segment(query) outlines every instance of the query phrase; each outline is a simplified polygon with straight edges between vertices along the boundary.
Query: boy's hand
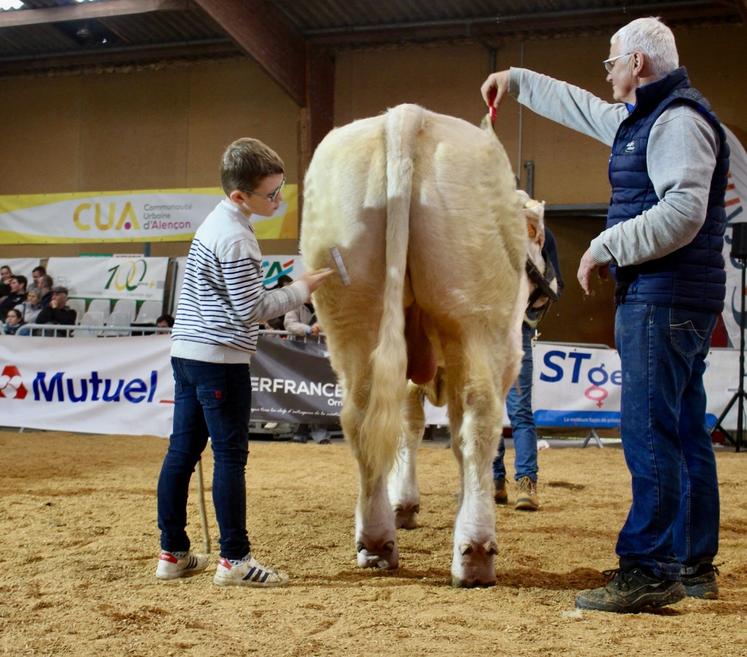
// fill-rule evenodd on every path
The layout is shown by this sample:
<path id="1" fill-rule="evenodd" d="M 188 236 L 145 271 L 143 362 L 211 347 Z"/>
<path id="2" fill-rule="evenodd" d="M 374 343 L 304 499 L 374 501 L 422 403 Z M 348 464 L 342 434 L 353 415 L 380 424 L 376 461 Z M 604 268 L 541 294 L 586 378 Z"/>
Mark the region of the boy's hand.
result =
<path id="1" fill-rule="evenodd" d="M 305 282 L 309 289 L 310 293 L 317 289 L 327 277 L 335 272 L 330 268 L 324 268 L 317 270 L 304 272 L 300 279 L 301 281 Z"/>

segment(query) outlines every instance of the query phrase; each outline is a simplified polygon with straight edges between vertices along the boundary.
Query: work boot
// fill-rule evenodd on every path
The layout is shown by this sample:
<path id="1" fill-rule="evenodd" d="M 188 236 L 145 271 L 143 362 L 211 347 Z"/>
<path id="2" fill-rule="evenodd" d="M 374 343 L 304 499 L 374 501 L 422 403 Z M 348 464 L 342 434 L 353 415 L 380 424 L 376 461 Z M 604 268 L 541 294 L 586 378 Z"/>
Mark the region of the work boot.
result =
<path id="1" fill-rule="evenodd" d="M 687 596 L 697 598 L 713 600 L 718 599 L 718 585 L 716 577 L 719 573 L 718 568 L 712 564 L 700 564 L 693 573 L 687 574 L 682 571 L 681 579 Z"/>
<path id="2" fill-rule="evenodd" d="M 619 569 L 603 571 L 610 581 L 603 587 L 581 591 L 576 598 L 576 608 L 621 613 L 636 613 L 648 607 L 660 607 L 675 603 L 687 596 L 681 582 L 659 579 L 637 567 L 627 571 Z"/>
<path id="3" fill-rule="evenodd" d="M 494 499 L 496 504 L 501 505 L 506 505 L 508 502 L 508 497 L 505 477 L 500 477 L 495 479 L 494 480 Z"/>
<path id="4" fill-rule="evenodd" d="M 537 483 L 527 476 L 518 479 L 517 486 L 518 491 L 515 506 L 515 510 L 534 511 L 538 510 L 540 505 L 537 494 Z"/>

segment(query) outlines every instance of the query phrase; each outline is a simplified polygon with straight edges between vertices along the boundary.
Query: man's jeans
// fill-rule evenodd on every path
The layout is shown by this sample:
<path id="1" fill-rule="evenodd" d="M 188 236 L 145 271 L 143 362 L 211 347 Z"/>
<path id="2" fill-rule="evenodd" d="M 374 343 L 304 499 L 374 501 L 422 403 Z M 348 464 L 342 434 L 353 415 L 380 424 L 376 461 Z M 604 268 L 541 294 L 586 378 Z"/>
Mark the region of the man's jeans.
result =
<path id="1" fill-rule="evenodd" d="M 537 458 L 537 438 L 532 406 L 533 358 L 532 349 L 532 339 L 536 330 L 522 322 L 522 340 L 523 354 L 520 372 L 516 382 L 507 393 L 506 406 L 511 425 L 515 451 L 515 480 L 527 476 L 536 482 L 538 469 Z M 505 447 L 503 438 L 500 439 L 497 455 L 493 462 L 493 479 L 505 478 L 506 474 L 504 463 Z"/>
<path id="2" fill-rule="evenodd" d="M 718 550 L 719 501 L 716 467 L 711 438 L 705 426 L 706 397 L 702 379 L 711 335 L 717 318 L 714 314 L 645 304 L 621 304 L 616 311 L 615 335 L 622 368 L 621 430 L 624 454 L 632 479 L 632 504 L 626 521 L 619 535 L 616 550 L 623 568 L 641 565 L 663 579 L 678 579 L 681 569 L 711 562 Z"/>
<path id="3" fill-rule="evenodd" d="M 190 542 L 185 530 L 187 501 L 190 478 L 210 435 L 214 458 L 214 468 L 212 494 L 220 533 L 220 555 L 230 559 L 241 559 L 251 551 L 246 528 L 246 509 L 245 470 L 248 454 L 248 426 L 251 404 L 251 389 L 249 367 L 245 364 L 216 364 L 178 358 L 171 358 L 175 381 L 175 401 L 173 431 L 158 482 L 158 525 L 161 532 L 161 548 L 171 552 L 189 550 Z"/>

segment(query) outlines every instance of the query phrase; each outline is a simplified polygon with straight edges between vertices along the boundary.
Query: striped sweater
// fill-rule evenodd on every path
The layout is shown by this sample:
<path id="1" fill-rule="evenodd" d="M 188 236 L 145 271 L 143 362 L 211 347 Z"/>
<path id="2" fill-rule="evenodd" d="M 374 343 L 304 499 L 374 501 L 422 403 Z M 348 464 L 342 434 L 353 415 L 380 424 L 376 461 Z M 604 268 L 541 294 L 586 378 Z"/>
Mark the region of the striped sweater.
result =
<path id="1" fill-rule="evenodd" d="M 193 239 L 186 262 L 184 279 L 172 334 L 171 356 L 213 363 L 248 363 L 256 349 L 259 328 L 257 323 L 281 315 L 309 300 L 308 286 L 299 280 L 284 288 L 268 291 L 263 288 L 262 257 L 252 225 L 233 202 L 225 198 L 214 209 L 198 229 Z"/>

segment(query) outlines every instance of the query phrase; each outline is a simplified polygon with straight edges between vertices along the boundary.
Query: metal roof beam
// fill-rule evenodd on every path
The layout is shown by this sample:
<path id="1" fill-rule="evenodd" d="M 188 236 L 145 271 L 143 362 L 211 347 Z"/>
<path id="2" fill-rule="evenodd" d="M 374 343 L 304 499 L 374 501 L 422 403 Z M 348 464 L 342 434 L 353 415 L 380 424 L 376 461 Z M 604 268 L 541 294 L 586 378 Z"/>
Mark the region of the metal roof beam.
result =
<path id="1" fill-rule="evenodd" d="M 67 51 L 42 55 L 34 54 L 0 59 L 0 79 L 7 77 L 43 74 L 53 71 L 97 69 L 129 65 L 146 65 L 151 63 L 178 60 L 195 60 L 222 57 L 239 57 L 243 55 L 230 39 L 203 39 L 205 40 L 143 46 L 129 46 L 114 48 Z"/>
<path id="2" fill-rule="evenodd" d="M 16 27 L 72 21 L 97 19 L 140 14 L 162 11 L 181 11 L 189 8 L 189 0 L 100 0 L 95 2 L 35 9 L 22 9 L 0 12 L 0 28 Z"/>
<path id="3" fill-rule="evenodd" d="M 598 7 L 594 9 L 554 11 L 477 17 L 472 19 L 420 21 L 309 30 L 304 33 L 309 43 L 331 46 L 352 47 L 388 43 L 398 43 L 455 39 L 476 39 L 480 40 L 523 33 L 543 36 L 570 33 L 607 31 L 611 28 L 621 26 L 634 18 L 656 14 L 660 15 L 670 24 L 691 21 L 704 21 L 733 22 L 739 20 L 738 7 L 731 3 L 716 3 L 699 0 L 684 0 L 680 2 L 661 2 L 649 4 L 633 4 L 623 7 Z M 740 5 L 744 5 L 747 0 L 738 0 Z"/>
<path id="4" fill-rule="evenodd" d="M 247 53 L 256 60 L 269 75 L 286 91 L 299 107 L 306 106 L 306 64 L 305 45 L 303 37 L 271 3 L 260 0 L 195 0 L 196 4 L 211 18 Z"/>

